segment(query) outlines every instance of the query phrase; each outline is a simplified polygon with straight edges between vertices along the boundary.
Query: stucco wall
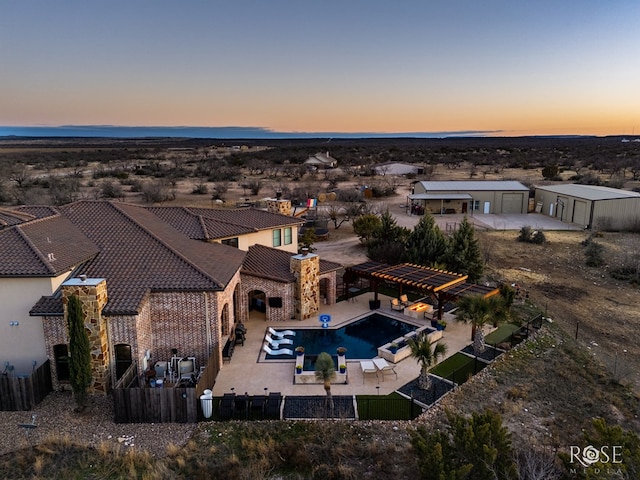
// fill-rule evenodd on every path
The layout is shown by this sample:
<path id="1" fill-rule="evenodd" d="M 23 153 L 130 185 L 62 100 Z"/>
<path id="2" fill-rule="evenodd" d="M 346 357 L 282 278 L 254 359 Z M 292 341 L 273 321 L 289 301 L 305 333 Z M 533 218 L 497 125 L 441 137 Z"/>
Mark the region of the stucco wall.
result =
<path id="1" fill-rule="evenodd" d="M 63 275 L 51 278 L 0 278 L 0 364 L 4 370 L 5 361 L 14 366 L 14 374 L 24 374 L 31 373 L 33 366 L 32 362 L 36 361 L 39 366 L 47 358 L 43 326 L 41 318 L 29 316 L 29 311 L 42 296 L 49 296 L 65 280 L 69 273 L 67 272 Z M 9 322 L 18 322 L 18 325 L 11 326 Z"/>

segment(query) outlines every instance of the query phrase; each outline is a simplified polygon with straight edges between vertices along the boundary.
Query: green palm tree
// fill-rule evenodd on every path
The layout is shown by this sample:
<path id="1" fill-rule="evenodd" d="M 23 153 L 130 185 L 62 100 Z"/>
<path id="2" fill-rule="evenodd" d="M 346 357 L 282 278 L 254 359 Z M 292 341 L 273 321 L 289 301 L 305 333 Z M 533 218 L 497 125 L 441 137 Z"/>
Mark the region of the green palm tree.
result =
<path id="1" fill-rule="evenodd" d="M 500 295 L 494 295 L 489 297 L 485 297 L 481 295 L 471 295 L 460 298 L 457 303 L 456 320 L 472 324 L 472 330 L 471 337 L 473 341 L 473 348 L 476 355 L 481 354 L 485 349 L 485 344 L 483 328 L 487 323 L 491 323 L 496 326 L 501 322 L 506 321 L 509 317 L 509 313 L 504 298 Z"/>
<path id="2" fill-rule="evenodd" d="M 417 360 L 420 366 L 420 373 L 418 379 L 418 385 L 420 389 L 427 390 L 431 387 L 431 379 L 429 376 L 429 369 L 433 364 L 437 363 L 438 359 L 446 354 L 447 346 L 441 343 L 431 342 L 427 335 L 423 334 L 416 338 L 412 338 L 407 341 L 411 351 L 411 356 Z"/>
<path id="3" fill-rule="evenodd" d="M 325 402 L 327 406 L 331 411 L 332 414 L 334 406 L 331 391 L 331 383 L 336 377 L 336 372 L 334 362 L 331 356 L 327 352 L 322 352 L 317 357 L 315 365 L 315 377 L 323 382 L 323 385 L 327 396 Z"/>

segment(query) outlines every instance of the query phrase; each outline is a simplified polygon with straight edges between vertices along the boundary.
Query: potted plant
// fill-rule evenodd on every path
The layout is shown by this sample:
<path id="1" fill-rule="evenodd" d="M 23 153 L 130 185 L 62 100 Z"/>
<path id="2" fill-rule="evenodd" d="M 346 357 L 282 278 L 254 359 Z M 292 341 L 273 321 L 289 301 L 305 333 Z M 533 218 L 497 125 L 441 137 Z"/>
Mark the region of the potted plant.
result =
<path id="1" fill-rule="evenodd" d="M 341 356 L 343 356 L 345 355 L 347 351 L 346 347 L 342 347 L 342 346 L 337 348 L 337 354 Z"/>
<path id="2" fill-rule="evenodd" d="M 447 325 L 446 321 L 442 320 L 440 320 L 439 322 L 438 320 L 437 330 L 445 330 L 445 329 Z"/>
<path id="3" fill-rule="evenodd" d="M 398 344 L 395 342 L 394 342 L 390 344 L 389 349 L 392 354 L 394 354 L 397 352 L 398 348 Z"/>
<path id="4" fill-rule="evenodd" d="M 297 374 L 301 374 L 303 369 L 303 366 L 301 365 L 296 365 L 296 372 Z"/>
<path id="5" fill-rule="evenodd" d="M 339 367 L 340 373 L 343 374 L 346 372 L 346 365 L 342 364 Z"/>
<path id="6" fill-rule="evenodd" d="M 299 346 L 295 349 L 297 356 L 302 356 L 304 353 L 304 348 L 303 346 Z"/>

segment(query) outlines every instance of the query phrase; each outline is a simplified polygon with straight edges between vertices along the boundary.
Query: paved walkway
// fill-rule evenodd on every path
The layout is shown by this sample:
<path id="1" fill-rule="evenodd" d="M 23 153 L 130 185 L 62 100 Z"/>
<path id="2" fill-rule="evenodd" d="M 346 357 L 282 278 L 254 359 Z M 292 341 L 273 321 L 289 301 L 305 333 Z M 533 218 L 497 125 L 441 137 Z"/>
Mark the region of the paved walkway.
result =
<path id="1" fill-rule="evenodd" d="M 277 322 L 266 322 L 263 316 L 255 312 L 246 324 L 248 331 L 244 346 L 237 345 L 230 362 L 223 364 L 212 390 L 215 397 L 233 391 L 238 394 L 260 395 L 269 392 L 280 392 L 284 395 L 325 395 L 322 384 L 294 384 L 294 375 L 295 359 L 287 359 L 263 361 L 264 355 L 262 348 L 267 327 L 278 329 L 321 326 L 317 315 L 305 321 Z M 349 361 L 347 351 L 347 362 L 348 384 L 332 384 L 332 391 L 334 395 L 374 394 L 387 395 L 419 376 L 419 366 L 413 358 L 404 359 L 395 365 L 398 379 L 388 375 L 378 381 L 373 375 L 368 375 L 364 378 L 358 361 Z M 368 301 L 373 298 L 374 293 L 365 293 L 353 300 L 340 302 L 329 306 L 323 305 L 319 314 L 330 314 L 332 318 L 331 327 L 335 328 L 347 321 L 370 311 Z M 448 346 L 448 356 L 460 350 L 470 342 L 471 327 L 457 322 L 445 314 L 448 324 L 442 339 Z M 427 320 L 421 319 L 417 320 L 391 311 L 389 297 L 379 295 L 381 302 L 379 312 L 395 316 L 416 325 L 427 325 Z"/>

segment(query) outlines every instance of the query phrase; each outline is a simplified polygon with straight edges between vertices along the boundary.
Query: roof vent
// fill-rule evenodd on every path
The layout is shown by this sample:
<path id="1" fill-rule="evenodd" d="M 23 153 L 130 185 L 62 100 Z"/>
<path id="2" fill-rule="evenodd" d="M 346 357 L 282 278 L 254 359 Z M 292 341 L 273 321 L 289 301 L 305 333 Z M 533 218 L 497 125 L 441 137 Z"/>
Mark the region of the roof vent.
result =
<path id="1" fill-rule="evenodd" d="M 304 248 L 301 249 L 301 253 L 304 257 L 305 256 L 309 254 L 309 248 L 304 247 Z"/>
<path id="2" fill-rule="evenodd" d="M 79 277 L 82 282 L 86 282 L 87 278 L 87 276 L 83 274 L 81 275 L 79 275 Z"/>
<path id="3" fill-rule="evenodd" d="M 56 259 L 53 253 L 48 253 L 47 257 L 49 262 L 52 262 L 56 260 Z"/>

